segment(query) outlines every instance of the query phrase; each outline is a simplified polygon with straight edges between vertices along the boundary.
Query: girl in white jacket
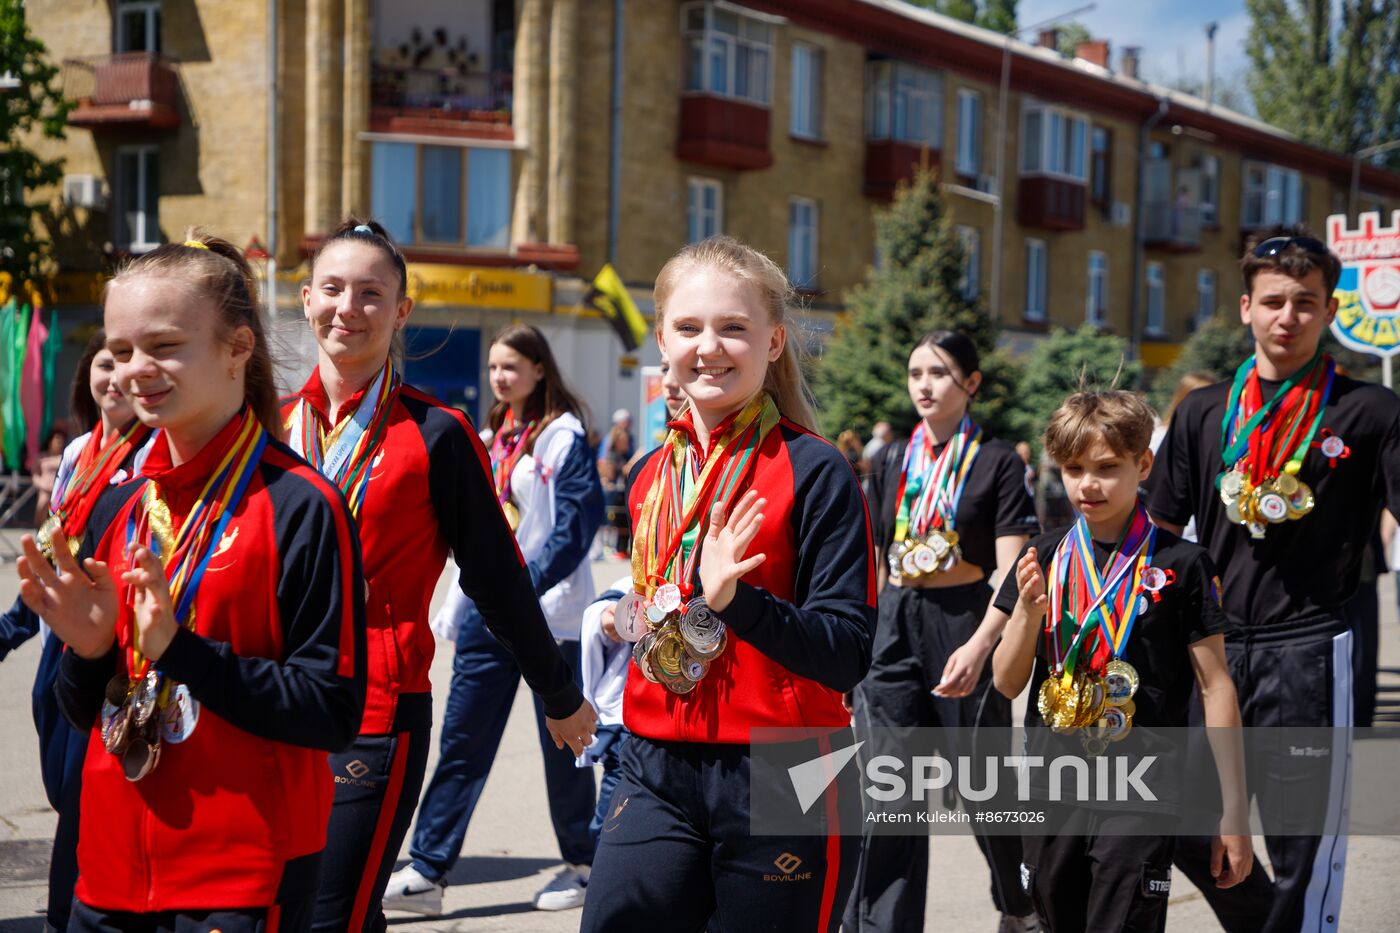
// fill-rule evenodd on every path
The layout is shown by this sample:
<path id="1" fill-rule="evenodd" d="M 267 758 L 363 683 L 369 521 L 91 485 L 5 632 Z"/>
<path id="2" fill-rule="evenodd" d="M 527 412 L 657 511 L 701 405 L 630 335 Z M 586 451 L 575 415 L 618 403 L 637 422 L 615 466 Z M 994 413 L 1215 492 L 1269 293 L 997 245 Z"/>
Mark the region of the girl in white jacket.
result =
<path id="1" fill-rule="evenodd" d="M 489 444 L 497 493 L 528 566 L 547 621 L 577 681 L 580 676 L 580 625 L 583 612 L 596 595 L 586 555 L 605 511 L 594 455 L 586 436 L 585 409 L 564 382 L 544 335 L 532 325 L 513 325 L 496 336 L 489 350 L 489 380 L 496 400 L 481 437 Z M 521 674 L 510 654 L 489 634 L 473 602 L 456 587 L 431 623 L 436 633 L 457 643 L 441 737 L 439 761 L 421 802 L 410 848 L 412 863 L 391 876 L 383 903 L 385 908 L 440 915 L 446 876 L 459 857 L 468 825 L 503 734 Z M 572 753 L 552 741 L 536 703 L 551 816 L 565 867 L 535 899 L 537 909 L 555 910 L 581 906 L 597 839 L 589 824 L 597 801 L 592 769 L 575 767 Z"/>

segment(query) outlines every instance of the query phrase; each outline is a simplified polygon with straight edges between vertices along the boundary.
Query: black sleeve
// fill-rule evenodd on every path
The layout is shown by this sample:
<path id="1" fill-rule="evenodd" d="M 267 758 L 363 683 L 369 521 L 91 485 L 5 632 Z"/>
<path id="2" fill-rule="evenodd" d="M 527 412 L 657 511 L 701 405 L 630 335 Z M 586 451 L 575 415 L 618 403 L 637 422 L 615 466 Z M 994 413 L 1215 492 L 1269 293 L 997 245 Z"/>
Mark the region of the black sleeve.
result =
<path id="1" fill-rule="evenodd" d="M 877 454 L 875 463 L 871 465 L 868 502 L 874 548 L 878 560 L 892 541 L 894 532 L 892 511 L 897 511 L 898 503 L 894 503 L 894 510 L 890 509 L 888 500 L 898 494 L 898 486 L 903 464 L 903 454 L 907 447 L 907 441 L 887 444 L 881 448 Z"/>
<path id="2" fill-rule="evenodd" d="M 529 565 L 536 592 L 541 595 L 552 589 L 572 573 L 586 559 L 595 535 L 602 522 L 605 510 L 601 483 L 592 450 L 583 435 L 576 435 L 570 448 L 551 480 L 554 486 L 554 514 L 553 529 L 540 552 Z"/>
<path id="3" fill-rule="evenodd" d="M 1226 632 L 1229 627 L 1229 622 L 1222 606 L 1217 573 L 1209 554 L 1202 548 L 1193 548 L 1195 553 L 1191 562 L 1184 568 L 1182 584 L 1185 598 L 1186 643 L 1191 644 L 1210 636 Z"/>
<path id="4" fill-rule="evenodd" d="M 793 576 L 796 605 L 740 580 L 733 602 L 719 616 L 740 637 L 794 673 L 843 692 L 853 689 L 864 677 L 870 665 L 876 613 L 873 604 L 874 574 L 868 514 L 859 482 L 842 455 L 832 449 L 829 458 L 798 474 L 792 529 L 798 546 Z"/>
<path id="5" fill-rule="evenodd" d="M 1040 530 L 1033 494 L 1029 485 L 1028 467 L 1014 449 L 1001 448 L 1002 453 L 996 465 L 995 481 L 997 493 L 997 506 L 995 522 L 995 537 L 1024 535 L 1031 536 L 1039 534 Z"/>
<path id="6" fill-rule="evenodd" d="M 1151 474 L 1146 482 L 1148 511 L 1154 519 L 1174 525 L 1185 526 L 1196 512 L 1200 479 L 1197 475 L 1199 461 L 1200 418 L 1193 397 L 1188 395 L 1178 407 L 1160 444 Z"/>
<path id="7" fill-rule="evenodd" d="M 512 654 L 527 684 L 540 698 L 548 718 L 568 718 L 585 702 L 554 640 L 541 609 L 530 574 L 502 512 L 492 482 L 487 452 L 475 432 L 451 413 L 441 413 L 452 422 L 429 443 L 429 489 L 441 532 L 460 570 L 459 579 L 462 590 L 475 603 L 492 635 Z"/>
<path id="8" fill-rule="evenodd" d="M 993 607 L 1009 615 L 1014 611 L 1019 597 L 1019 586 L 1016 573 L 1013 566 L 1013 571 L 1006 573 L 993 602 Z M 1029 549 L 1036 544 L 1035 540 L 1024 545 L 1017 557 L 1016 564 L 1018 565 Z M 1041 560 L 1042 566 L 1046 566 L 1042 556 Z"/>
<path id="9" fill-rule="evenodd" d="M 336 751 L 346 748 L 357 735 L 365 701 L 366 647 L 365 587 L 359 543 L 347 506 L 331 488 L 322 492 L 310 486 L 293 501 L 274 507 L 275 536 L 282 558 L 277 590 L 278 608 L 283 635 L 284 659 L 241 657 L 229 645 L 181 628 L 155 666 L 159 671 L 187 685 L 193 697 L 233 725 L 253 735 L 298 746 Z"/>
<path id="10" fill-rule="evenodd" d="M 17 596 L 13 605 L 0 618 L 0 660 L 4 659 L 7 655 L 34 636 L 39 631 L 40 617 Z"/>

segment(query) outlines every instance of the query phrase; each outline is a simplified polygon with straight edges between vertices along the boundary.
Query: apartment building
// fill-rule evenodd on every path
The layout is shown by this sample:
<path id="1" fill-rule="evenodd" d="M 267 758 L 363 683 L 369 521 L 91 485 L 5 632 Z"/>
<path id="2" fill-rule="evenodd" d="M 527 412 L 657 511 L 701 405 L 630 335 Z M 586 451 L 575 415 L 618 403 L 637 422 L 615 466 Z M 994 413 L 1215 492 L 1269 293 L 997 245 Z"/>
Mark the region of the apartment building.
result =
<path id="1" fill-rule="evenodd" d="M 68 161 L 61 224 L 53 231 L 63 269 L 55 288 L 64 306 L 89 310 L 111 259 L 179 236 L 193 223 L 274 253 L 281 310 L 294 322 L 305 257 L 345 213 L 374 214 L 405 247 L 419 308 L 408 376 L 479 414 L 486 340 L 509 320 L 530 320 L 545 329 L 597 415 L 638 404 L 637 364 L 655 362 L 654 346 L 626 357 L 602 322 L 578 306 L 587 281 L 610 260 L 648 309 L 647 283 L 680 245 L 722 231 L 753 243 L 777 259 L 808 298 L 813 333 L 828 331 L 847 293 L 875 262 L 873 213 L 920 163 L 938 169 L 968 260 L 964 283 L 1005 324 L 1008 343 L 1023 348 L 1052 326 L 1089 323 L 1130 338 L 1149 367 L 1168 364 L 1198 318 L 1237 301 L 1236 259 L 1247 231 L 1270 223 L 1304 221 L 1321 231 L 1327 214 L 1400 208 L 1400 175 L 1304 144 L 1264 123 L 1138 79 L 1134 52 L 1091 41 L 1071 60 L 1040 44 L 1009 39 L 894 0 L 416 0 L 273 0 L 267 1 L 53 0 L 27 7 L 30 24 L 64 65 L 65 90 L 77 104 L 62 151 Z"/>

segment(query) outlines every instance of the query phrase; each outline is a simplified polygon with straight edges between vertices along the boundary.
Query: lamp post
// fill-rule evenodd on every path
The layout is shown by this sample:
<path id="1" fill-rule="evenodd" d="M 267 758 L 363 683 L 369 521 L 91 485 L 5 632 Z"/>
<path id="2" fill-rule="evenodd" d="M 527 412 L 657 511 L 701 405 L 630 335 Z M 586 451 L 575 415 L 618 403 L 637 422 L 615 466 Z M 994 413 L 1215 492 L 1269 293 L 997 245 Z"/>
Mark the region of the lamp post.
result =
<path id="1" fill-rule="evenodd" d="M 995 320 L 1000 319 L 1003 216 L 1004 212 L 1006 113 L 1009 90 L 1011 59 L 1011 44 L 1015 37 L 1025 32 L 1050 26 L 1070 17 L 1095 9 L 1097 3 L 1090 3 L 1034 24 L 1019 28 L 1007 34 L 1004 39 L 999 93 L 996 140 L 997 150 L 995 180 L 995 191 L 991 196 L 994 211 L 993 226 L 992 277 L 989 302 L 991 317 Z"/>

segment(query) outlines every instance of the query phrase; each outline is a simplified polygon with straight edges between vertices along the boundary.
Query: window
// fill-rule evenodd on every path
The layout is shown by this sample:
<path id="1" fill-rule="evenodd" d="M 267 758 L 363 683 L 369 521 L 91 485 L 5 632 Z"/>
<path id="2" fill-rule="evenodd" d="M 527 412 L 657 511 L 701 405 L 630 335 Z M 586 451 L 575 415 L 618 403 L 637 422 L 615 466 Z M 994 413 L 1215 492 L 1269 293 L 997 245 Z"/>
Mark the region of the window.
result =
<path id="1" fill-rule="evenodd" d="M 1196 285 L 1197 298 L 1196 321 L 1198 326 L 1202 325 L 1215 315 L 1217 310 L 1216 287 L 1216 274 L 1210 270 L 1202 269 L 1197 272 Z"/>
<path id="2" fill-rule="evenodd" d="M 788 277 L 794 287 L 812 289 L 817 286 L 818 236 L 818 207 L 815 201 L 803 198 L 794 198 L 790 201 L 788 243 Z"/>
<path id="3" fill-rule="evenodd" d="M 981 95 L 975 92 L 961 89 L 957 93 L 958 109 L 956 167 L 957 174 L 975 178 L 981 171 Z"/>
<path id="4" fill-rule="evenodd" d="M 959 291 L 963 298 L 969 301 L 976 301 L 980 294 L 980 233 L 977 228 L 969 226 L 957 226 L 956 232 L 963 250 L 962 273 L 959 280 Z"/>
<path id="5" fill-rule="evenodd" d="M 130 52 L 160 52 L 160 0 L 121 0 L 117 7 L 114 33 L 115 51 L 119 53 Z"/>
<path id="6" fill-rule="evenodd" d="M 1158 262 L 1149 262 L 1147 266 L 1147 288 L 1146 333 L 1160 335 L 1165 333 L 1165 280 L 1163 266 Z"/>
<path id="7" fill-rule="evenodd" d="M 1046 317 L 1047 279 L 1047 254 L 1045 241 L 1029 238 L 1026 242 L 1026 293 L 1024 315 L 1028 321 L 1044 321 Z"/>
<path id="8" fill-rule="evenodd" d="M 884 60 L 871 62 L 867 67 L 867 138 L 873 140 L 888 140 L 927 145 L 932 149 L 942 150 L 942 77 L 936 72 L 906 63 Z"/>
<path id="9" fill-rule="evenodd" d="M 814 47 L 798 43 L 792 47 L 791 102 L 790 131 L 793 136 L 809 139 L 821 139 L 822 52 Z"/>
<path id="10" fill-rule="evenodd" d="M 1111 164 L 1112 132 L 1106 128 L 1094 126 L 1091 136 L 1091 200 L 1096 206 L 1107 209 L 1111 202 Z"/>
<path id="11" fill-rule="evenodd" d="M 1201 190 L 1200 203 L 1201 221 L 1204 226 L 1219 226 L 1218 208 L 1220 187 L 1219 170 L 1219 157 L 1207 155 L 1201 159 Z"/>
<path id="12" fill-rule="evenodd" d="M 1086 322 L 1098 327 L 1107 327 L 1107 279 L 1108 271 L 1106 254 L 1098 251 L 1091 251 L 1088 255 L 1088 276 L 1086 296 Z"/>
<path id="13" fill-rule="evenodd" d="M 372 150 L 371 209 L 398 243 L 408 244 L 505 249 L 509 244 L 510 189 L 510 154 L 508 150 L 376 141 Z"/>
<path id="14" fill-rule="evenodd" d="M 689 243 L 695 243 L 722 233 L 723 190 L 721 182 L 712 179 L 692 178 L 688 182 L 688 209 L 687 214 Z"/>
<path id="15" fill-rule="evenodd" d="M 1245 165 L 1244 199 L 1242 225 L 1247 228 L 1298 223 L 1302 221 L 1302 179 L 1297 171 L 1257 162 L 1250 162 Z"/>
<path id="16" fill-rule="evenodd" d="M 773 27 L 765 20 L 739 14 L 731 8 L 712 3 L 692 3 L 683 8 L 686 54 L 684 90 L 736 98 L 764 106 L 769 105 Z"/>
<path id="17" fill-rule="evenodd" d="M 1022 135 L 1022 173 L 1057 175 L 1083 183 L 1087 177 L 1086 160 L 1087 120 L 1067 111 L 1037 103 L 1028 103 L 1023 112 Z"/>
<path id="18" fill-rule="evenodd" d="M 115 240 L 119 248 L 144 253 L 160 244 L 159 215 L 158 211 L 159 197 L 158 146 L 140 146 L 117 149 L 116 162 L 117 173 L 116 184 Z"/>

